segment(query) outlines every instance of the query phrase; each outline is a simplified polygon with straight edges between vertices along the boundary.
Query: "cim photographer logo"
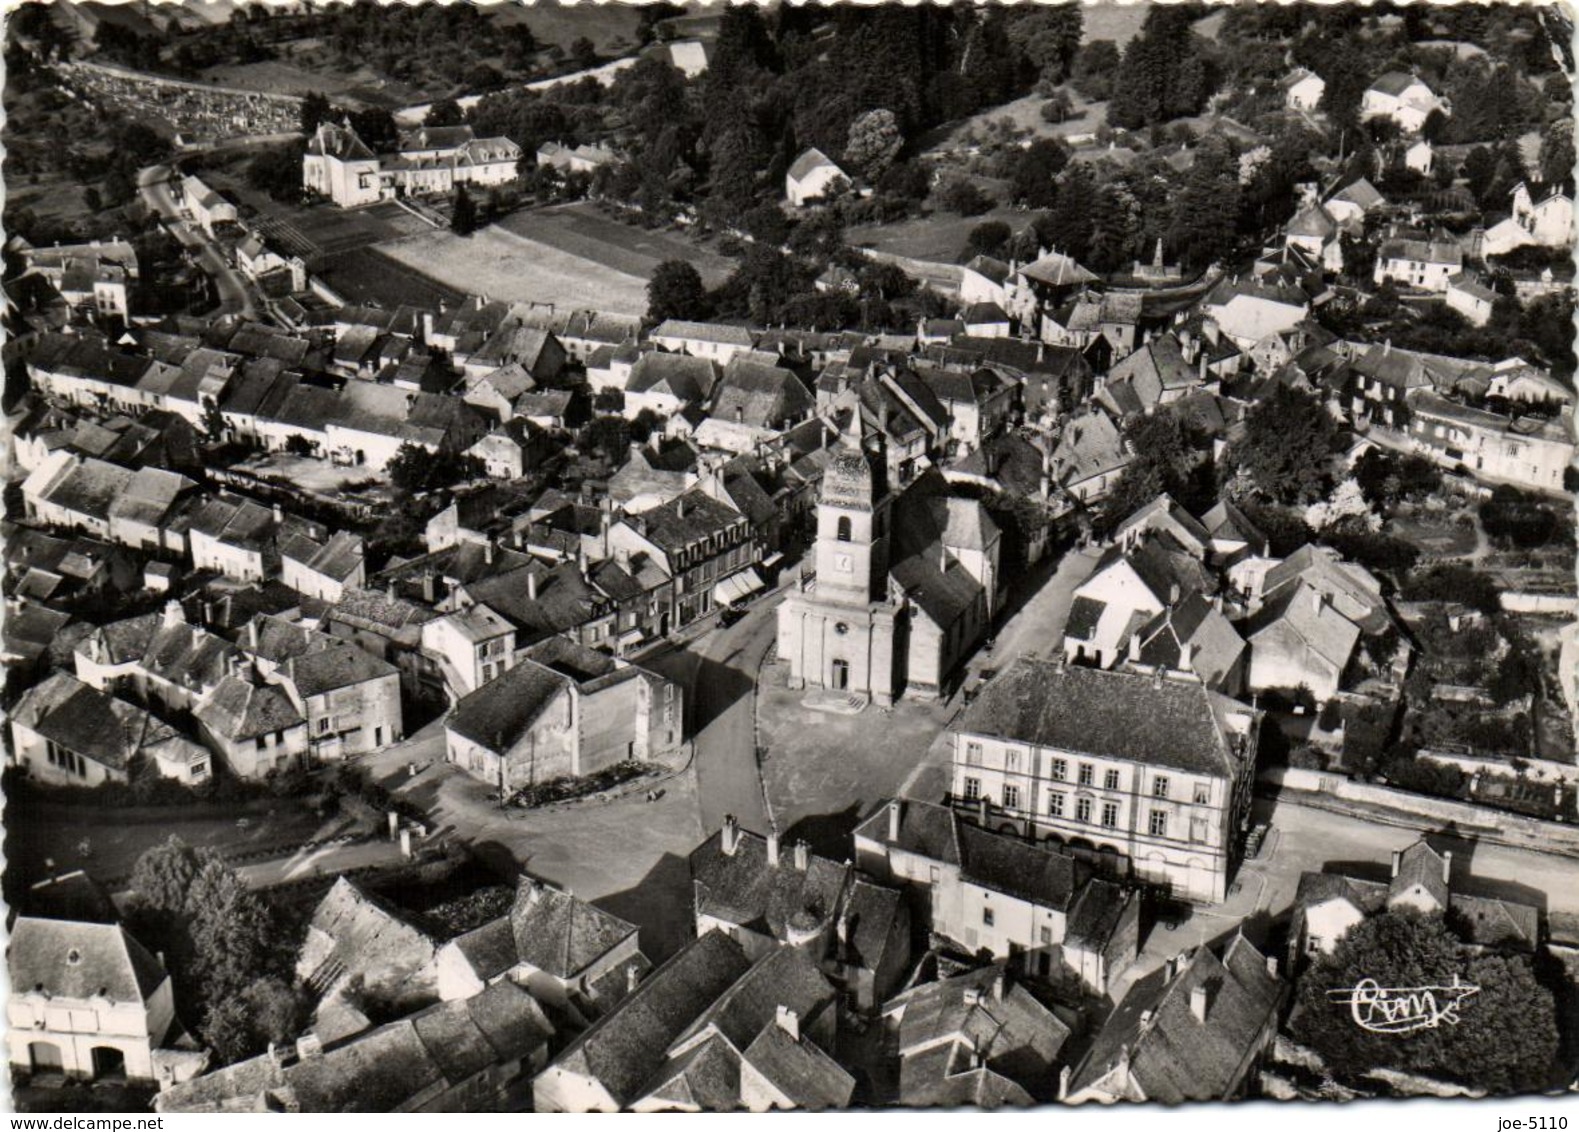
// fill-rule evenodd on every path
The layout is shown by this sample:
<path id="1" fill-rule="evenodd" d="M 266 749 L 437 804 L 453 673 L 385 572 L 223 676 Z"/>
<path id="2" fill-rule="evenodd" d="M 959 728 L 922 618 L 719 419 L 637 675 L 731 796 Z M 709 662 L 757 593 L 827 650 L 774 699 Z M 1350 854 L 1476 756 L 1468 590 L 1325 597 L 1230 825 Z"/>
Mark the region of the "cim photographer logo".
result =
<path id="1" fill-rule="evenodd" d="M 1392 988 L 1380 986 L 1374 979 L 1363 979 L 1353 987 L 1330 990 L 1326 993 L 1333 1002 L 1348 1006 L 1354 1023 L 1367 1032 L 1402 1035 L 1459 1023 L 1459 1008 L 1469 999 L 1479 993 L 1480 987 L 1464 983 L 1456 973 L 1450 984 Z"/>

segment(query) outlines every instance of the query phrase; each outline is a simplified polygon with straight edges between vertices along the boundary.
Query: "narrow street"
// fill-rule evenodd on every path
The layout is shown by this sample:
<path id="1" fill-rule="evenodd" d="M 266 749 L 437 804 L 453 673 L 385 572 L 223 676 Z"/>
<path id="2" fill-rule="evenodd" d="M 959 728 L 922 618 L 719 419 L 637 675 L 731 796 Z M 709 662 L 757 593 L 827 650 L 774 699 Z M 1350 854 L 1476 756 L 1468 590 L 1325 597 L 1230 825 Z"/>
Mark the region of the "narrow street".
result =
<path id="1" fill-rule="evenodd" d="M 257 312 L 252 293 L 242 276 L 229 266 L 217 245 L 196 226 L 183 221 L 170 189 L 170 180 L 178 175 L 171 166 L 155 165 L 139 171 L 139 188 L 145 203 L 150 209 L 166 219 L 168 227 L 177 240 L 190 250 L 194 250 L 201 269 L 214 280 L 220 300 L 219 314 L 238 314 L 245 319 L 256 319 Z"/>

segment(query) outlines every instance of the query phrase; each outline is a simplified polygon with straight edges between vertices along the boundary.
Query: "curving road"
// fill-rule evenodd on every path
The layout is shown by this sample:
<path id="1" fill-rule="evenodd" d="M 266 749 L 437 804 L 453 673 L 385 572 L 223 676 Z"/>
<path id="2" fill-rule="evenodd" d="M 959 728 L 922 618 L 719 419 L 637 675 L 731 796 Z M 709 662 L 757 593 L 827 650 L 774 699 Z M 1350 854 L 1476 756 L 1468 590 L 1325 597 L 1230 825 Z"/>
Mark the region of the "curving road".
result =
<path id="1" fill-rule="evenodd" d="M 220 300 L 218 314 L 239 315 L 246 319 L 256 319 L 258 315 L 253 293 L 241 275 L 229 265 L 222 251 L 199 227 L 183 220 L 170 188 L 171 182 L 178 174 L 168 165 L 155 165 L 139 170 L 139 190 L 147 207 L 165 219 L 168 228 L 178 241 L 195 254 L 200 267 L 215 283 Z"/>

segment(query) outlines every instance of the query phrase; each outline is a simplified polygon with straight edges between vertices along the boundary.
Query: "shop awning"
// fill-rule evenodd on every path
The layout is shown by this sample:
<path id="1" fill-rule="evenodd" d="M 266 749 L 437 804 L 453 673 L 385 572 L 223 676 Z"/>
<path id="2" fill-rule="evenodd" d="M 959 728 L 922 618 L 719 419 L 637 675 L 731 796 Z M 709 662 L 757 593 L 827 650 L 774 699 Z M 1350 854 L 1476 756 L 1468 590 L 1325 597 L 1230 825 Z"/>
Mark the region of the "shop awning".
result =
<path id="1" fill-rule="evenodd" d="M 726 606 L 743 599 L 763 589 L 765 584 L 754 568 L 747 568 L 720 581 L 714 588 L 713 597 L 715 603 Z"/>

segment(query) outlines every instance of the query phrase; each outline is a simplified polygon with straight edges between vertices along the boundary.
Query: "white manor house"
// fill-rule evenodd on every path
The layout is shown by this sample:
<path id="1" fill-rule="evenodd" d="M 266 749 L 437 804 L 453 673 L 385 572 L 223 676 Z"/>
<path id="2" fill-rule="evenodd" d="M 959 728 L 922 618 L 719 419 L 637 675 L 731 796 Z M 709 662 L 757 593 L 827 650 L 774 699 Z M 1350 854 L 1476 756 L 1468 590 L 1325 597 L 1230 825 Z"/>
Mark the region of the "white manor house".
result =
<path id="1" fill-rule="evenodd" d="M 347 209 L 410 195 L 446 194 L 462 183 L 489 187 L 515 180 L 522 149 L 507 137 L 476 139 L 470 126 L 423 127 L 401 136 L 399 153 L 377 155 L 348 124 L 322 123 L 318 126 L 303 157 L 303 186 Z"/>

